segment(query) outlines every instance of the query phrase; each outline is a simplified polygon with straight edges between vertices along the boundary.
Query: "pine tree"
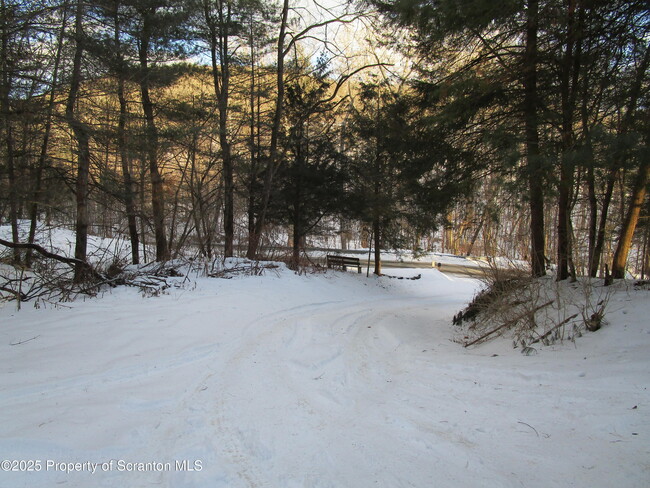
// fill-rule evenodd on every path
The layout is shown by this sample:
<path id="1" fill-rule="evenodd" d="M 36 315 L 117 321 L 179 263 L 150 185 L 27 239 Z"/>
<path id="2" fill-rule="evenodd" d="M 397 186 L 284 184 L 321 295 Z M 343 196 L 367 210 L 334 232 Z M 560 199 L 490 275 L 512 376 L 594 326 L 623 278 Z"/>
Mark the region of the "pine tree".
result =
<path id="1" fill-rule="evenodd" d="M 142 109 L 145 121 L 145 150 L 151 184 L 151 199 L 156 247 L 156 261 L 163 261 L 169 259 L 170 253 L 165 227 L 165 194 L 163 177 L 161 173 L 159 157 L 159 131 L 156 121 L 156 110 L 151 95 L 151 89 L 156 80 L 158 63 L 184 57 L 187 45 L 185 37 L 187 32 L 183 25 L 188 18 L 187 3 L 176 0 L 127 0 L 125 14 L 130 21 L 124 28 L 124 32 L 130 36 L 130 42 L 137 46 L 137 54 L 139 71 L 137 76 L 140 89 Z"/>
<path id="2" fill-rule="evenodd" d="M 292 80 L 287 85 L 285 115 L 289 129 L 281 141 L 284 163 L 279 169 L 276 178 L 276 189 L 271 200 L 269 215 L 271 221 L 289 224 L 292 230 L 292 266 L 297 269 L 300 261 L 300 251 L 304 248 L 305 238 L 324 218 L 345 210 L 344 185 L 346 178 L 344 172 L 345 163 L 344 157 L 337 149 L 340 128 L 335 109 L 342 99 L 336 100 L 330 95 L 331 85 L 327 71 L 327 59 L 321 58 L 313 69 L 304 74 L 301 66 L 292 67 Z"/>
<path id="3" fill-rule="evenodd" d="M 585 182 L 589 211 L 589 272 L 595 276 L 605 241 L 605 230 L 610 221 L 609 209 L 621 170 L 629 161 L 625 147 L 639 99 L 639 72 L 631 77 L 630 64 L 639 66 L 634 53 L 643 53 L 647 43 L 648 17 L 643 2 L 604 2 L 541 0 L 499 3 L 408 0 L 404 2 L 375 2 L 390 20 L 408 28 L 426 62 L 421 73 L 434 101 L 438 92 L 452 93 L 444 97 L 457 106 L 452 94 L 463 84 L 474 83 L 474 99 L 493 97 L 483 114 L 469 105 L 470 117 L 440 105 L 439 111 L 458 117 L 457 140 L 470 140 L 476 132 L 483 134 L 477 141 L 487 155 L 497 148 L 502 160 L 493 159 L 492 171 L 518 175 L 519 187 L 527 186 L 525 198 L 529 207 L 532 275 L 539 276 L 545 273 L 547 247 L 556 245 L 559 280 L 575 274 L 573 240 L 573 210 L 581 195 L 581 185 Z M 546 220 L 553 209 L 557 209 L 557 241 L 546 244 L 551 229 Z M 509 134 L 512 143 L 500 142 L 493 136 Z M 602 190 L 599 174 L 603 167 L 607 168 Z M 544 204 L 556 197 L 557 207 L 551 208 Z M 626 98 L 616 97 L 616 93 L 626 93 Z M 596 225 L 600 207 L 600 226 Z"/>
<path id="4" fill-rule="evenodd" d="M 468 151 L 455 149 L 446 139 L 449 132 L 448 121 L 445 117 L 432 124 L 432 114 L 421 105 L 421 99 L 413 94 L 405 94 L 393 91 L 391 83 L 364 83 L 359 99 L 354 106 L 350 126 L 352 139 L 347 143 L 350 153 L 352 173 L 350 186 L 353 214 L 371 228 L 375 258 L 374 274 L 381 274 L 381 249 L 406 247 L 404 239 L 411 229 L 420 234 L 436 229 L 446 211 L 470 190 L 475 176 L 472 157 Z"/>

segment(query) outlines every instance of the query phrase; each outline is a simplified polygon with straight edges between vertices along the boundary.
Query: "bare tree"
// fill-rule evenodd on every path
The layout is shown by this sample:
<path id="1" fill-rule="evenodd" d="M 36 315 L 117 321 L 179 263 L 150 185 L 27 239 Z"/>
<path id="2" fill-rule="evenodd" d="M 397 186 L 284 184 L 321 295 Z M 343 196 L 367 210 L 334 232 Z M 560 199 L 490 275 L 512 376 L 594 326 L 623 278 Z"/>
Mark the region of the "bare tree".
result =
<path id="1" fill-rule="evenodd" d="M 271 128 L 270 142 L 266 159 L 266 165 L 261 200 L 255 223 L 251 227 L 252 233 L 249 237 L 247 257 L 252 258 L 257 256 L 261 237 L 267 218 L 267 213 L 272 192 L 274 178 L 281 162 L 281 156 L 279 142 L 284 111 L 285 97 L 285 60 L 298 43 L 307 39 L 315 40 L 327 44 L 325 40 L 316 38 L 315 33 L 329 25 L 350 23 L 362 17 L 364 13 L 345 11 L 341 13 L 335 13 L 326 9 L 322 11 L 327 16 L 322 20 L 317 20 L 294 32 L 290 23 L 289 14 L 292 10 L 290 0 L 284 0 L 281 8 L 279 30 L 276 49 L 275 103 Z M 345 81 L 365 67 L 342 76 L 337 82 L 335 91 L 338 92 Z"/>
<path id="2" fill-rule="evenodd" d="M 83 29 L 85 8 L 82 0 L 77 0 L 75 12 L 75 48 L 70 87 L 66 107 L 66 120 L 73 132 L 77 143 L 77 171 L 75 189 L 76 202 L 75 245 L 75 259 L 81 262 L 86 262 L 88 227 L 89 223 L 88 200 L 90 161 L 90 129 L 76 112 L 76 107 L 82 80 L 82 64 L 84 49 L 84 34 Z M 75 281 L 80 282 L 86 278 L 87 267 L 79 265 L 75 267 Z"/>

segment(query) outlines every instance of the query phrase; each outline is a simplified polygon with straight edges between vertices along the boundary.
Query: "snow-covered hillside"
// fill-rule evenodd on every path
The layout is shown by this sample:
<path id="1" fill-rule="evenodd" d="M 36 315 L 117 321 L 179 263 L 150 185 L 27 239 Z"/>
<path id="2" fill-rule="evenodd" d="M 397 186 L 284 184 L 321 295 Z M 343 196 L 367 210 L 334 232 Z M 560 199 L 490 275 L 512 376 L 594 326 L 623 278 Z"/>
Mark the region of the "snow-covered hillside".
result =
<path id="1" fill-rule="evenodd" d="M 650 481 L 650 291 L 621 288 L 611 300 L 607 326 L 578 340 L 540 349 L 537 355 L 523 356 L 504 338 L 467 350 L 452 340 L 455 332 L 450 319 L 474 295 L 478 282 L 446 276 L 435 270 L 390 270 L 390 274 L 423 275 L 420 280 L 400 280 L 337 272 L 300 276 L 282 267 L 259 276 L 239 276 L 229 279 L 196 278 L 157 297 L 145 298 L 134 288 L 117 288 L 94 299 L 35 309 L 26 304 L 19 313 L 11 302 L 0 308 L 0 451 L 4 460 L 0 487 L 147 487 L 419 487 L 647 487 Z"/>

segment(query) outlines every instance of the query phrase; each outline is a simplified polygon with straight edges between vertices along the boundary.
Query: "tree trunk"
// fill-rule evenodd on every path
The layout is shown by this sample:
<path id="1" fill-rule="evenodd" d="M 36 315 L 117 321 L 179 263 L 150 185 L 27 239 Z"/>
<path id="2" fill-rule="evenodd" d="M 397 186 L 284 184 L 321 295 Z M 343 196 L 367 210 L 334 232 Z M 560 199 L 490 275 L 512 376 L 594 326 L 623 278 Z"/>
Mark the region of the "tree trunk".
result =
<path id="1" fill-rule="evenodd" d="M 625 272 L 627 260 L 635 230 L 639 219 L 641 209 L 645 201 L 646 189 L 650 176 L 650 162 L 643 160 L 636 177 L 630 204 L 627 211 L 620 233 L 617 247 L 613 258 L 612 269 L 612 278 L 617 279 L 621 279 L 625 277 Z"/>
<path id="2" fill-rule="evenodd" d="M 608 174 L 607 185 L 603 201 L 603 205 L 596 243 L 593 261 L 596 264 L 600 262 L 602 251 L 604 244 L 608 212 L 616 180 L 618 176 L 619 170 L 623 165 L 627 156 L 624 154 L 619 154 L 611 164 Z M 620 124 L 619 135 L 623 136 L 627 134 L 633 121 L 633 116 L 636 111 L 639 97 L 641 93 L 641 89 L 650 63 L 650 50 L 647 50 L 637 70 L 630 92 L 627 104 L 627 108 Z M 643 164 L 638 176 L 642 178 L 643 168 Z M 623 248 L 618 258 L 619 262 L 622 258 Z M 627 253 L 625 253 L 625 262 L 627 258 Z"/>
<path id="3" fill-rule="evenodd" d="M 596 259 L 597 217 L 598 219 L 598 203 L 595 188 L 594 162 L 593 150 L 588 129 L 585 126 L 585 143 L 587 147 L 587 190 L 589 206 L 588 239 L 588 276 L 592 277 L 596 277 L 600 261 Z M 585 122 L 583 119 L 583 127 Z"/>
<path id="4" fill-rule="evenodd" d="M 124 62 L 121 50 L 119 15 L 116 3 L 116 8 L 114 14 L 115 30 L 114 35 L 115 46 L 117 53 L 119 65 L 117 71 L 118 82 L 117 91 L 120 109 L 118 121 L 117 140 L 120 155 L 124 189 L 124 198 L 131 248 L 132 264 L 139 264 L 139 240 L 137 228 L 135 200 L 134 184 L 131 174 L 131 167 L 126 135 L 126 126 L 128 111 L 125 93 Z"/>
<path id="5" fill-rule="evenodd" d="M 378 217 L 373 220 L 374 252 L 374 269 L 373 273 L 378 276 L 382 274 L 381 257 L 381 225 L 380 218 Z"/>
<path id="6" fill-rule="evenodd" d="M 603 196 L 602 205 L 593 257 L 591 262 L 593 275 L 595 278 L 600 263 L 605 241 L 609 210 L 615 184 L 618 174 L 618 167 L 612 167 L 608 172 L 608 174 L 605 191 Z"/>
<path id="7" fill-rule="evenodd" d="M 38 222 L 39 206 L 42 202 L 43 198 L 43 192 L 42 187 L 43 181 L 43 174 L 46 164 L 52 125 L 52 118 L 55 104 L 57 83 L 59 79 L 59 71 L 64 41 L 65 30 L 67 25 L 68 13 L 68 3 L 66 0 L 62 5 L 62 16 L 61 25 L 57 41 L 57 45 L 52 75 L 51 86 L 45 118 L 45 124 L 42 144 L 34 175 L 34 191 L 32 200 L 29 211 L 30 226 L 28 239 L 28 243 L 33 244 L 35 240 L 36 227 Z M 26 253 L 26 265 L 30 268 L 32 259 L 32 249 L 28 249 Z"/>
<path id="8" fill-rule="evenodd" d="M 141 101 L 146 123 L 145 131 L 146 135 L 146 149 L 152 189 L 152 209 L 156 246 L 156 261 L 165 261 L 169 259 L 169 251 L 166 237 L 164 219 L 164 194 L 163 179 L 159 171 L 158 158 L 158 132 L 155 122 L 154 110 L 149 88 L 151 75 L 148 64 L 149 46 L 151 35 L 151 24 L 155 8 L 146 10 L 143 16 L 143 24 L 139 47 Z"/>
<path id="9" fill-rule="evenodd" d="M 86 263 L 88 224 L 89 226 L 88 201 L 90 159 L 89 141 L 90 137 L 88 126 L 78 118 L 75 112 L 81 81 L 81 67 L 83 52 L 83 25 L 84 5 L 82 1 L 78 0 L 76 8 L 75 31 L 75 50 L 69 96 L 66 105 L 66 119 L 74 134 L 77 144 L 77 175 L 75 184 L 76 202 L 76 220 L 75 229 L 76 233 L 75 252 L 75 259 Z M 80 282 L 87 278 L 88 266 L 76 265 L 74 278 L 75 282 Z"/>
<path id="10" fill-rule="evenodd" d="M 149 223 L 148 219 L 143 214 L 140 218 L 140 241 L 142 246 L 141 251 L 141 255 L 144 263 L 148 263 L 149 257 L 147 246 L 147 230 Z M 146 201 L 145 193 L 146 169 L 143 161 L 141 161 L 139 174 L 138 177 L 138 185 L 139 191 L 137 196 L 139 204 L 139 208 L 144 212 Z"/>
<path id="11" fill-rule="evenodd" d="M 526 33 L 526 44 L 523 65 L 523 76 L 524 100 L 523 107 L 525 127 L 525 136 L 526 156 L 528 173 L 530 216 L 531 254 L 531 270 L 534 277 L 546 275 L 545 266 L 544 206 L 544 177 L 540 157 L 537 106 L 537 41 L 539 8 L 537 0 L 529 0 L 527 12 Z"/>
<path id="12" fill-rule="evenodd" d="M 223 218 L 224 232 L 224 257 L 233 257 L 234 227 L 234 176 L 231 146 L 228 135 L 229 98 L 230 90 L 230 62 L 229 43 L 231 19 L 231 4 L 229 0 L 220 0 L 216 1 L 218 18 L 214 18 L 211 11 L 211 4 L 209 0 L 204 1 L 204 15 L 209 28 L 212 71 L 214 88 L 218 106 L 219 138 L 222 156 L 224 189 L 224 214 Z"/>
<path id="13" fill-rule="evenodd" d="M 561 113 L 562 120 L 561 137 L 562 155 L 561 160 L 558 207 L 557 280 L 566 280 L 569 276 L 569 265 L 572 253 L 571 246 L 571 194 L 574 182 L 574 169 L 570 159 L 570 153 L 573 148 L 573 118 L 577 77 L 579 69 L 580 42 L 574 52 L 575 38 L 575 20 L 576 0 L 569 0 L 567 15 L 566 43 L 565 52 L 562 62 L 561 83 Z"/>
<path id="14" fill-rule="evenodd" d="M 343 250 L 347 250 L 348 248 L 348 232 L 347 223 L 345 219 L 340 217 L 339 222 L 339 226 L 340 230 L 339 230 L 341 245 L 341 249 Z"/>
<path id="15" fill-rule="evenodd" d="M 201 256 L 206 257 L 210 260 L 212 259 L 212 253 L 209 228 L 207 228 L 206 223 L 209 219 L 205 209 L 203 194 L 203 183 L 197 169 L 196 155 L 198 148 L 198 134 L 194 131 L 191 146 L 188 148 L 190 165 L 189 182 L 192 209 L 191 214 L 191 218 L 193 219 L 198 243 Z"/>
<path id="16" fill-rule="evenodd" d="M 468 247 L 466 251 L 466 255 L 468 256 L 472 255 L 473 250 L 474 246 L 483 227 L 488 209 L 487 205 L 483 210 L 479 221 L 469 243 Z"/>
<path id="17" fill-rule="evenodd" d="M 301 246 L 304 237 L 303 234 L 304 231 L 301 224 L 301 213 L 300 190 L 299 185 L 296 185 L 295 190 L 293 206 L 292 223 L 292 230 L 293 234 L 292 245 L 292 259 L 291 264 L 294 269 L 299 269 L 300 265 L 300 254 Z"/>
<path id="18" fill-rule="evenodd" d="M 253 235 L 249 237 L 249 244 L 247 252 L 247 258 L 255 258 L 257 255 L 259 243 L 264 227 L 266 219 L 266 215 L 271 196 L 273 179 L 278 166 L 278 145 L 284 106 L 284 92 L 285 92 L 284 81 L 285 39 L 287 34 L 287 22 L 289 10 L 289 0 L 284 0 L 282 8 L 280 30 L 277 43 L 276 91 L 276 101 L 273 122 L 271 129 L 271 138 L 263 191 L 261 203 L 257 218 Z"/>
<path id="19" fill-rule="evenodd" d="M 11 119 L 10 93 L 12 80 L 9 49 L 9 32 L 11 27 L 7 24 L 9 17 L 7 13 L 7 7 L 4 0 L 1 2 L 2 15 L 0 64 L 1 62 L 2 75 L 0 91 L 0 109 L 6 156 L 7 173 L 9 186 L 8 190 L 9 216 L 11 228 L 12 239 L 14 243 L 19 243 L 18 220 L 18 196 L 17 194 L 18 186 L 15 169 L 15 152 L 13 131 Z M 13 260 L 15 264 L 19 264 L 21 260 L 20 250 L 17 248 L 13 248 Z"/>
<path id="20" fill-rule="evenodd" d="M 625 215 L 612 265 L 612 278 L 625 278 L 625 268 L 634 233 L 645 197 L 647 184 L 650 177 L 650 162 L 646 159 L 642 159 L 640 167 L 636 177 L 629 208 Z M 639 66 L 631 91 L 628 109 L 622 122 L 621 133 L 626 133 L 633 120 L 633 115 L 636 110 L 637 104 L 650 62 L 650 49 L 645 54 Z"/>
<path id="21" fill-rule="evenodd" d="M 295 235 L 295 231 L 300 231 L 299 226 L 294 226 L 294 233 L 292 245 L 292 258 L 291 263 L 292 269 L 297 270 L 300 268 L 300 253 L 304 239 L 301 237 Z"/>
<path id="22" fill-rule="evenodd" d="M 296 132 L 295 137 L 295 173 L 296 177 L 294 181 L 293 190 L 293 200 L 292 204 L 293 210 L 292 216 L 293 238 L 292 264 L 295 269 L 299 269 L 300 254 L 300 250 L 304 240 L 306 231 L 303 227 L 303 180 L 302 176 L 306 162 L 306 151 L 303 151 L 303 142 L 305 138 L 305 125 L 309 122 L 302 120 L 293 128 Z"/>
<path id="23" fill-rule="evenodd" d="M 256 60 L 255 53 L 255 38 L 253 26 L 251 23 L 249 32 L 250 40 L 250 83 L 249 88 L 250 92 L 249 105 L 250 112 L 249 127 L 249 149 L 250 165 L 247 182 L 248 200 L 247 214 L 248 246 L 246 255 L 250 258 L 251 254 L 252 237 L 255 232 L 256 213 L 255 212 L 255 184 L 257 177 L 257 170 L 259 159 L 259 146 L 256 135 L 259 133 L 258 123 L 260 118 L 255 116 L 260 113 L 259 93 L 258 95 L 255 67 Z"/>
<path id="24" fill-rule="evenodd" d="M 643 240 L 643 254 L 642 258 L 643 262 L 641 265 L 641 278 L 642 280 L 650 277 L 650 225 L 646 224 L 645 229 L 645 237 Z M 650 216 L 650 205 L 647 206 L 647 211 Z"/>

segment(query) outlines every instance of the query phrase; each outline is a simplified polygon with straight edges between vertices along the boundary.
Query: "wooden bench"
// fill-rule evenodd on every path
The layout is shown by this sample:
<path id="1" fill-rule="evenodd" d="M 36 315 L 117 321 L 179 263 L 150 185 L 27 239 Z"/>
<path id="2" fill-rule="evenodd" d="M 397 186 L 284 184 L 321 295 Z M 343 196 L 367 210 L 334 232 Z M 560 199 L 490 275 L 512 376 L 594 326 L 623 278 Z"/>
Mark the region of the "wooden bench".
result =
<path id="1" fill-rule="evenodd" d="M 345 271 L 347 270 L 347 267 L 357 267 L 358 273 L 362 272 L 359 258 L 350 257 L 338 255 L 327 255 L 327 268 L 332 268 L 341 269 Z"/>

